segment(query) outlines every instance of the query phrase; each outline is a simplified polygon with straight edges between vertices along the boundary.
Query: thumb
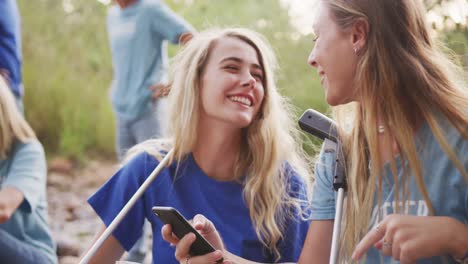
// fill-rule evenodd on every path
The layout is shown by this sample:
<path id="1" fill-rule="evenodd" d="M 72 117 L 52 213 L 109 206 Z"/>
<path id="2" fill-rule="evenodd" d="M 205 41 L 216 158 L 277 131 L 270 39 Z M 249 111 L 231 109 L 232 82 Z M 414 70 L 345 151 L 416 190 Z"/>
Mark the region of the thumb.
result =
<path id="1" fill-rule="evenodd" d="M 207 234 L 216 231 L 216 229 L 213 223 L 201 214 L 198 214 L 193 218 L 194 222 L 194 227 L 203 234 Z"/>

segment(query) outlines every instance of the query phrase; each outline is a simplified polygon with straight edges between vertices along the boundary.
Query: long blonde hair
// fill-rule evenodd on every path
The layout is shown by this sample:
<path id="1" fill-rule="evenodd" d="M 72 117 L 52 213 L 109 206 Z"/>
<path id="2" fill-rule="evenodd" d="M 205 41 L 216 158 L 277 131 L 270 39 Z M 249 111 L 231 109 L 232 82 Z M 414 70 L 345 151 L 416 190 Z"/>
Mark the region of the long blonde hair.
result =
<path id="1" fill-rule="evenodd" d="M 246 174 L 243 195 L 250 212 L 250 216 L 256 228 L 257 235 L 264 245 L 273 250 L 276 257 L 280 258 L 277 242 L 283 237 L 283 227 L 287 218 L 292 217 L 291 213 L 295 212 L 304 215 L 304 206 L 310 201 L 310 173 L 304 152 L 299 144 L 300 136 L 292 117 L 292 108 L 285 98 L 278 93 L 275 83 L 274 72 L 277 66 L 274 55 L 264 39 L 258 34 L 247 29 L 233 28 L 232 29 L 214 30 L 199 33 L 187 44 L 173 60 L 171 87 L 168 104 L 169 122 L 168 134 L 172 136 L 166 145 L 172 145 L 174 149 L 174 157 L 180 163 L 194 148 L 197 138 L 200 108 L 200 82 L 202 73 L 211 51 L 217 40 L 227 37 L 239 39 L 253 47 L 256 51 L 265 76 L 264 86 L 265 94 L 258 118 L 250 125 L 242 131 L 243 137 L 241 149 L 237 156 L 237 160 L 235 172 L 236 178 Z M 307 201 L 291 197 L 291 190 L 286 177 L 286 164 L 290 165 L 293 170 L 302 178 L 307 195 Z M 153 140 L 142 144 L 131 152 L 140 152 L 144 150 L 160 158 L 157 150 L 163 147 L 161 140 Z"/>
<path id="2" fill-rule="evenodd" d="M 366 20 L 369 26 L 366 44 L 358 53 L 360 57 L 355 82 L 359 102 L 333 108 L 334 114 L 341 128 L 352 127 L 347 131 L 341 130 L 347 160 L 348 190 L 342 259 L 349 259 L 354 248 L 364 234 L 368 232 L 372 207 L 375 193 L 378 193 L 378 206 L 381 206 L 382 178 L 380 171 L 383 165 L 378 153 L 379 145 L 376 125 L 378 112 L 385 127 L 384 141 L 396 140 L 402 158 L 408 161 L 409 170 L 403 172 L 402 181 L 398 181 L 395 159 L 390 162 L 395 184 L 395 211 L 402 213 L 401 201 L 406 201 L 406 177 L 411 174 L 415 177 L 419 189 L 432 215 L 436 214 L 423 181 L 421 165 L 414 142 L 414 132 L 419 119 L 426 121 L 443 149 L 463 176 L 468 182 L 468 175 L 455 153 L 448 143 L 435 117 L 441 114 L 447 118 L 460 133 L 464 139 L 468 138 L 468 121 L 467 117 L 468 95 L 459 68 L 442 53 L 442 46 L 433 40 L 425 20 L 425 10 L 421 0 L 396 0 L 386 1 L 364 0 L 323 0 L 331 12 L 333 18 L 342 30 L 348 30 L 359 19 Z M 368 163 L 371 159 L 373 166 L 369 169 Z M 400 194 L 400 183 L 403 190 Z"/>
<path id="3" fill-rule="evenodd" d="M 9 88 L 5 79 L 0 74 L 0 159 L 4 159 L 7 158 L 15 141 L 26 142 L 37 137 L 34 132 L 18 110 L 13 94 Z"/>

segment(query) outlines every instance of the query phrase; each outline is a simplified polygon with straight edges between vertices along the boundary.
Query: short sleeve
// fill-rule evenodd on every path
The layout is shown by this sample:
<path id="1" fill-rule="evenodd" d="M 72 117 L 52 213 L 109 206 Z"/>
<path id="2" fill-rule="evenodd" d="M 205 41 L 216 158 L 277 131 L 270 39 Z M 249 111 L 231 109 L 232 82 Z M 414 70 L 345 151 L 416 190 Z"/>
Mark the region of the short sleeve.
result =
<path id="1" fill-rule="evenodd" d="M 312 220 L 327 220 L 334 219 L 335 215 L 335 193 L 333 187 L 333 170 L 335 163 L 335 153 L 328 150 L 323 146 L 318 159 L 315 165 L 315 173 L 316 179 L 313 186 L 312 196 L 311 217 Z"/>
<path id="2" fill-rule="evenodd" d="M 4 186 L 10 186 L 19 190 L 24 196 L 24 200 L 22 205 L 20 205 L 20 209 L 24 209 L 28 212 L 34 211 L 46 192 L 46 178 L 47 176 L 45 154 L 42 146 L 38 141 L 34 141 L 25 144 L 21 143 L 16 144 L 13 153 L 12 160 Z"/>
<path id="3" fill-rule="evenodd" d="M 117 215 L 138 189 L 147 177 L 148 172 L 147 169 L 149 161 L 153 163 L 156 161 L 147 153 L 141 153 L 126 164 L 115 174 L 93 195 L 88 200 L 88 202 L 102 220 L 106 226 L 110 225 Z M 114 231 L 113 235 L 127 251 L 131 249 L 134 244 L 142 235 L 142 229 L 145 217 L 145 203 L 142 195 Z"/>
<path id="4" fill-rule="evenodd" d="M 153 30 L 174 44 L 178 44 L 180 35 L 186 32 L 192 32 L 193 30 L 190 24 L 189 24 L 179 16 L 172 11 L 166 4 L 161 1 L 155 2 L 157 3 L 152 3 L 150 7 L 151 12 L 148 19 L 150 19 Z"/>

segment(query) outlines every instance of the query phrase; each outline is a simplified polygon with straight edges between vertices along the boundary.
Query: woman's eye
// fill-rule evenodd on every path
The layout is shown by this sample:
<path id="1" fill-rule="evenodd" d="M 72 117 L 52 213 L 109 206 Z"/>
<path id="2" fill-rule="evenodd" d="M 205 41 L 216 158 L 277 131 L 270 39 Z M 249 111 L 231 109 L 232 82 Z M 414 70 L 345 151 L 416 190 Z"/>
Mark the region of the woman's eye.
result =
<path id="1" fill-rule="evenodd" d="M 236 66 L 226 66 L 225 69 L 232 70 L 238 70 L 238 67 Z"/>
<path id="2" fill-rule="evenodd" d="M 317 35 L 314 33 L 310 34 L 312 35 L 312 39 L 314 43 L 315 42 L 318 40 L 318 35 Z"/>
<path id="3" fill-rule="evenodd" d="M 263 81 L 263 75 L 259 74 L 253 74 L 252 76 L 258 81 Z"/>

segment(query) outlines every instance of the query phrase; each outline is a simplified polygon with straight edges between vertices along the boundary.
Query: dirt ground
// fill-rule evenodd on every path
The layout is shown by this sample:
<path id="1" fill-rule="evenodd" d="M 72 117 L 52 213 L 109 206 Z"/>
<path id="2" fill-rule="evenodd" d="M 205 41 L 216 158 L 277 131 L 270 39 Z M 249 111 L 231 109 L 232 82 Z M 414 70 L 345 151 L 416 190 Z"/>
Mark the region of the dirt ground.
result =
<path id="1" fill-rule="evenodd" d="M 101 221 L 96 215 L 86 201 L 119 167 L 114 161 L 90 161 L 82 168 L 75 168 L 69 161 L 60 159 L 53 159 L 49 164 L 48 183 L 47 188 L 49 211 L 49 221 L 52 233 L 58 244 L 59 262 L 61 264 L 78 263 L 79 257 L 91 244 L 97 230 L 101 225 Z M 148 256 L 144 263 L 150 263 L 151 256 Z"/>

